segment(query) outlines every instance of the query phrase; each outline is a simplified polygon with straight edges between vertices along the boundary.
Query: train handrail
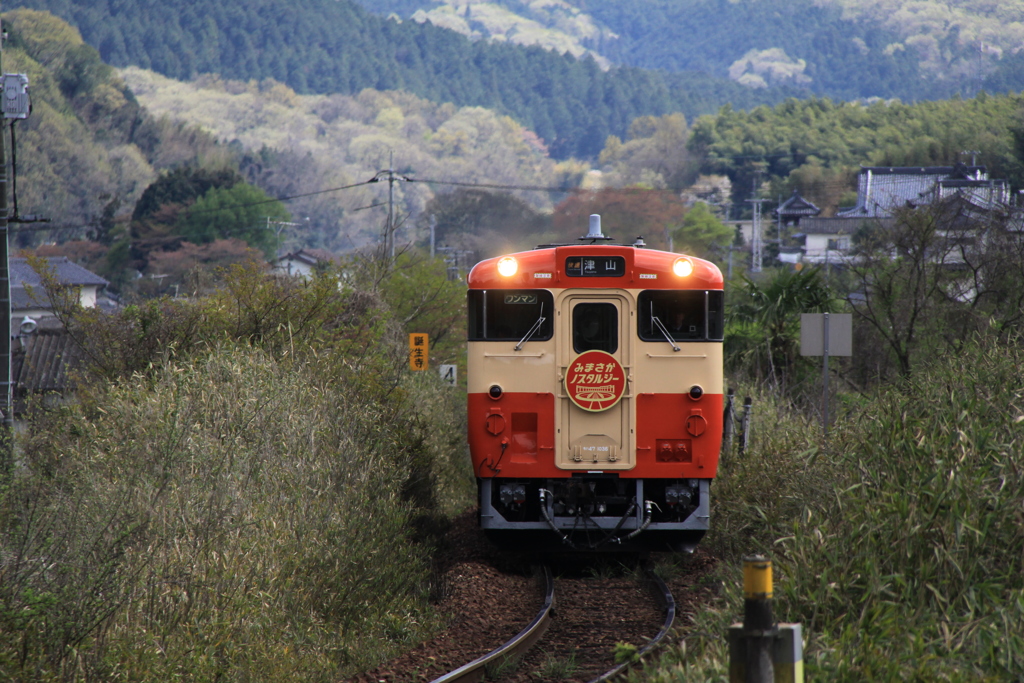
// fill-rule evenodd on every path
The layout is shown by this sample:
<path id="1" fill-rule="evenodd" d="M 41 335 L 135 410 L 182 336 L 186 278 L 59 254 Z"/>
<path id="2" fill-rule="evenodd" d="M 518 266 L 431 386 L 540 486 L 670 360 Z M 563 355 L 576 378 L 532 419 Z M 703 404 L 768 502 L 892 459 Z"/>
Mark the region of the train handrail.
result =
<path id="1" fill-rule="evenodd" d="M 513 638 L 494 650 L 459 668 L 433 680 L 431 683 L 473 682 L 482 680 L 483 668 L 488 664 L 502 657 L 527 651 L 541 637 L 548 627 L 554 604 L 554 584 L 552 572 L 548 565 L 543 565 L 542 569 L 545 585 L 545 598 L 543 606 L 532 622 Z"/>

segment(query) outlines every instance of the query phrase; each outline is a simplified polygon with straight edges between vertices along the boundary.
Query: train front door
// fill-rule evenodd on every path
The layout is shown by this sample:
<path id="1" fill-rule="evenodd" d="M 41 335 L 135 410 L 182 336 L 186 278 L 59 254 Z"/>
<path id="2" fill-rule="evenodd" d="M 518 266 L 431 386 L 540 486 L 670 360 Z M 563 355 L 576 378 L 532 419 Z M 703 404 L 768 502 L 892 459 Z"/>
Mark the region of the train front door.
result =
<path id="1" fill-rule="evenodd" d="M 632 318 L 628 299 L 616 294 L 580 293 L 566 295 L 559 303 L 559 328 L 563 330 L 558 347 L 561 390 L 559 394 L 559 452 L 556 463 L 559 468 L 575 470 L 619 470 L 632 468 L 634 464 L 633 436 L 629 427 L 632 402 L 630 381 L 632 337 L 629 333 Z"/>

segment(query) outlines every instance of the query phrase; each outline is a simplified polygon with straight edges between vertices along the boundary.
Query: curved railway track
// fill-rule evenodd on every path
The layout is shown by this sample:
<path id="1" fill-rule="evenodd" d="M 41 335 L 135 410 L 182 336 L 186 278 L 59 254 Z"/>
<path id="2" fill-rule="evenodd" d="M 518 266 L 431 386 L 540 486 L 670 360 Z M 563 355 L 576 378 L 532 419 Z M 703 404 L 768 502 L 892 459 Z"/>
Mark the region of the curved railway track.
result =
<path id="1" fill-rule="evenodd" d="M 345 679 L 351 683 L 425 683 L 432 681 L 474 680 L 470 668 L 494 683 L 535 683 L 561 680 L 577 683 L 613 678 L 616 643 L 631 643 L 645 653 L 665 640 L 673 619 L 698 611 L 716 594 L 716 582 L 708 580 L 715 561 L 700 549 L 683 564 L 669 564 L 671 592 L 661 585 L 656 593 L 675 598 L 675 606 L 663 599 L 655 599 L 637 575 L 603 559 L 558 569 L 553 598 L 547 577 L 531 576 L 522 556 L 500 552 L 484 540 L 471 513 L 455 519 L 437 570 L 435 587 L 437 608 L 449 616 L 446 630 L 372 669 Z M 519 634 L 519 641 L 544 635 L 525 653 L 501 645 Z M 554 670 L 551 664 L 575 664 Z M 497 656 L 485 657 L 497 649 Z"/>
<path id="2" fill-rule="evenodd" d="M 527 653 L 537 645 L 549 662 L 574 662 L 572 668 L 566 668 L 558 675 L 568 680 L 588 680 L 592 683 L 610 681 L 661 644 L 673 627 L 676 614 L 675 603 L 670 589 L 648 566 L 644 575 L 664 608 L 664 620 L 657 634 L 637 650 L 635 660 L 615 666 L 593 677 L 589 675 L 579 676 L 595 666 L 593 662 L 575 664 L 576 653 L 581 650 L 591 654 L 596 650 L 604 650 L 607 656 L 614 652 L 607 641 L 609 633 L 614 637 L 618 632 L 614 623 L 611 629 L 588 629 L 586 608 L 573 619 L 568 619 L 564 629 L 554 628 L 549 633 L 559 633 L 559 639 L 553 642 L 551 638 L 540 639 L 552 627 L 555 611 L 555 585 L 550 568 L 543 566 L 545 593 L 543 606 L 531 623 L 513 638 L 487 654 L 444 675 L 434 679 L 431 683 L 475 683 L 484 679 L 485 673 L 488 681 L 519 680 L 522 674 L 513 663 L 512 673 L 505 675 L 499 673 L 507 662 L 526 661 Z M 594 591 L 595 580 L 579 579 L 566 579 L 562 581 L 580 588 L 591 598 L 599 602 L 608 591 L 627 591 L 632 580 L 611 582 L 600 591 Z M 580 631 L 588 631 L 594 635 L 594 643 L 588 643 Z M 646 622 L 648 615 L 643 615 L 638 620 Z M 577 665 L 580 671 L 572 671 Z"/>

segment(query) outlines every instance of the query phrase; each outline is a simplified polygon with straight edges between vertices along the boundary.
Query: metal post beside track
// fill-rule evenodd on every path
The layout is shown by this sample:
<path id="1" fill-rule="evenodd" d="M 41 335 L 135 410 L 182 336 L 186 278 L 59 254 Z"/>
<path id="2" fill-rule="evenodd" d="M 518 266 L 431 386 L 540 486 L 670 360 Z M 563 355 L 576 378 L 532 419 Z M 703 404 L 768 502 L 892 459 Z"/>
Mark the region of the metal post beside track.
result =
<path id="1" fill-rule="evenodd" d="M 730 654 L 729 677 L 731 683 L 803 683 L 802 638 L 801 624 L 775 624 L 772 605 L 773 593 L 771 560 L 759 555 L 744 557 L 744 622 L 730 626 L 728 634 Z"/>
<path id="2" fill-rule="evenodd" d="M 723 419 L 723 449 L 725 453 L 731 453 L 733 436 L 735 429 L 735 411 L 734 402 L 735 396 L 734 389 L 729 388 L 726 395 Z"/>
<path id="3" fill-rule="evenodd" d="M 752 412 L 752 400 L 749 396 L 744 399 L 744 412 L 741 421 L 741 429 L 739 447 L 739 455 L 744 455 L 749 444 Z"/>

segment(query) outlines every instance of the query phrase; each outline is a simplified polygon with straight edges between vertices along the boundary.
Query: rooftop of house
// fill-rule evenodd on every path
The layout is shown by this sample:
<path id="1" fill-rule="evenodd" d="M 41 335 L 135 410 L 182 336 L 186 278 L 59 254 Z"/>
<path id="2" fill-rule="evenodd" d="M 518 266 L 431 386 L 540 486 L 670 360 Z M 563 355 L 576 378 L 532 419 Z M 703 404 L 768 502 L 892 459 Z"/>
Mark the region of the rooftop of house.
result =
<path id="1" fill-rule="evenodd" d="M 10 289 L 11 305 L 12 309 L 19 310 L 44 308 L 49 309 L 51 305 L 42 285 L 42 279 L 25 258 L 16 257 L 9 260 Z M 60 284 L 75 287 L 96 287 L 100 290 L 107 285 L 108 281 L 64 257 L 49 257 L 43 259 Z"/>
<path id="2" fill-rule="evenodd" d="M 918 167 L 862 167 L 858 176 L 858 197 L 856 206 L 839 212 L 836 217 L 866 217 L 889 216 L 897 208 L 930 202 L 937 188 L 966 188 L 987 186 L 996 181 L 989 181 L 986 166 L 957 164 L 952 166 Z"/>
<path id="3" fill-rule="evenodd" d="M 13 383 L 15 387 L 14 406 L 16 414 L 24 412 L 28 396 L 50 393 L 61 393 L 69 388 L 69 373 L 73 372 L 82 359 L 82 351 L 57 321 L 44 319 L 39 321 L 35 330 L 30 334 L 18 336 L 18 342 L 13 345 L 11 358 Z"/>
<path id="4" fill-rule="evenodd" d="M 315 266 L 319 263 L 336 263 L 340 262 L 340 258 L 335 254 L 325 249 L 311 248 L 304 248 L 284 255 L 278 258 L 278 263 L 289 260 L 300 262 L 311 266 Z"/>
<path id="5" fill-rule="evenodd" d="M 775 209 L 774 214 L 784 219 L 791 218 L 798 218 L 818 215 L 822 211 L 816 205 L 800 196 L 798 190 L 794 189 L 792 196 Z"/>
<path id="6" fill-rule="evenodd" d="M 64 257 L 49 257 L 42 259 L 61 284 L 76 286 L 91 286 L 106 287 L 108 281 Z M 41 276 L 29 265 L 28 259 L 16 257 L 9 260 L 10 283 L 12 287 L 21 286 L 41 287 Z"/>

